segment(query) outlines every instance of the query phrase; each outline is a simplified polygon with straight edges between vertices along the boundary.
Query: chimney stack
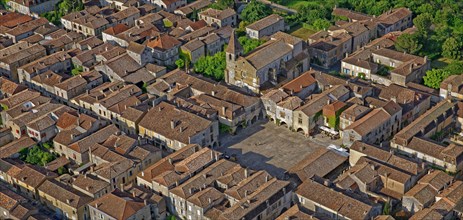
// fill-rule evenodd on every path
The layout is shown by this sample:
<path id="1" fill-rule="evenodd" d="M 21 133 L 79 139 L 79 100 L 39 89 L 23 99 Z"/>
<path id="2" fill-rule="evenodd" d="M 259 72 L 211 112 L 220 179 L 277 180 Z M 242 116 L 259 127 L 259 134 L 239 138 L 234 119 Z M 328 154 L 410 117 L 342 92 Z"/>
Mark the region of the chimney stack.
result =
<path id="1" fill-rule="evenodd" d="M 176 122 L 173 120 L 171 120 L 171 129 L 174 129 L 176 125 Z"/>

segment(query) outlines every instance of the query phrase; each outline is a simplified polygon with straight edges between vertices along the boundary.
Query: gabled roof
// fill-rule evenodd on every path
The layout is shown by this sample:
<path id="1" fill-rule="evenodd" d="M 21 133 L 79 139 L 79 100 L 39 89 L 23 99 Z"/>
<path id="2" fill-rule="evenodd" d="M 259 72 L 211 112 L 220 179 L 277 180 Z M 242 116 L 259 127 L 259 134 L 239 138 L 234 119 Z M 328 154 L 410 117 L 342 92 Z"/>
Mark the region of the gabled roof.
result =
<path id="1" fill-rule="evenodd" d="M 173 47 L 181 45 L 181 42 L 177 40 L 177 39 L 166 34 L 162 34 L 164 35 L 160 35 L 157 39 L 153 41 L 149 41 L 147 44 L 148 47 L 155 49 L 165 50 L 172 49 Z"/>
<path id="2" fill-rule="evenodd" d="M 146 206 L 142 200 L 138 198 L 134 197 L 128 193 L 121 192 L 118 190 L 116 190 L 103 196 L 90 203 L 88 205 L 107 214 L 118 220 L 125 220 L 135 216 L 135 214 Z"/>

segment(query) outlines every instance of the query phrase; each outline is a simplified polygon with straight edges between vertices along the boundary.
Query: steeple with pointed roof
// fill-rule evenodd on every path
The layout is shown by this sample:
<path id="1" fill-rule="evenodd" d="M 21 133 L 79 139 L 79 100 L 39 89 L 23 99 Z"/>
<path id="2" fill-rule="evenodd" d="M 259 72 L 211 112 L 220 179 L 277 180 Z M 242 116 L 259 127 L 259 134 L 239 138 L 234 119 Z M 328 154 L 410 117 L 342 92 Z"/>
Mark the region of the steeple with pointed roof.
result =
<path id="1" fill-rule="evenodd" d="M 232 54 L 235 55 L 234 58 L 234 60 L 243 53 L 243 49 L 236 36 L 235 31 L 236 30 L 233 30 L 231 36 L 230 35 L 230 40 L 225 52 L 226 52 L 228 56 L 228 54 Z"/>

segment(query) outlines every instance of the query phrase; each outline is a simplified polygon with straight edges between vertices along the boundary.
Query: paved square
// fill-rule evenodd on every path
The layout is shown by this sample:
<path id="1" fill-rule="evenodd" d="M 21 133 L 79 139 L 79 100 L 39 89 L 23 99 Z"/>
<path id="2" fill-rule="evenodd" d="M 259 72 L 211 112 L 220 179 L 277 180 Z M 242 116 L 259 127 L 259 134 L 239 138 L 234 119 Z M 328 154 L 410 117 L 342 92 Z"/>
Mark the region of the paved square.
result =
<path id="1" fill-rule="evenodd" d="M 327 147 L 329 143 L 317 143 L 299 133 L 293 132 L 283 126 L 278 126 L 271 122 L 259 122 L 240 131 L 238 135 L 233 136 L 229 135 L 225 135 L 221 137 L 221 145 L 217 150 L 229 155 L 236 154 L 238 161 L 240 164 L 256 170 L 265 170 L 271 174 L 280 178 L 284 177 L 284 172 L 300 161 L 308 154 L 320 147 Z"/>

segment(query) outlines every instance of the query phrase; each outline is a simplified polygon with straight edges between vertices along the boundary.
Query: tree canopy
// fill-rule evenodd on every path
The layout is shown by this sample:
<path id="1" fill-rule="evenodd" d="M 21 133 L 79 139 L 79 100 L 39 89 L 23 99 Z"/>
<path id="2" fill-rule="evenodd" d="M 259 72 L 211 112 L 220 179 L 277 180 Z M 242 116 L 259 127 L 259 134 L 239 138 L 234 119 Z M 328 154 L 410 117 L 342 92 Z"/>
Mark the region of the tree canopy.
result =
<path id="1" fill-rule="evenodd" d="M 454 37 L 451 37 L 446 40 L 445 41 L 442 46 L 442 55 L 447 58 L 454 59 L 460 59 L 462 54 L 462 49 L 461 45 L 462 43 L 457 41 Z"/>
<path id="2" fill-rule="evenodd" d="M 441 82 L 449 76 L 451 75 L 450 72 L 443 69 L 434 69 L 427 71 L 425 76 L 423 77 L 425 85 L 431 88 L 437 89 L 441 88 L 440 87 Z"/>
<path id="3" fill-rule="evenodd" d="M 215 80 L 220 81 L 224 79 L 224 73 L 226 66 L 226 61 L 225 52 L 221 52 L 217 53 L 213 56 L 204 56 L 199 58 L 194 65 L 194 72 L 202 74 L 208 77 L 214 78 Z"/>
<path id="4" fill-rule="evenodd" d="M 25 148 L 20 151 L 20 159 L 27 163 L 37 165 L 43 166 L 48 163 L 52 161 L 56 158 L 55 154 L 49 152 L 44 149 L 41 146 L 37 145 L 31 148 Z"/>
<path id="5" fill-rule="evenodd" d="M 243 37 L 239 37 L 238 40 L 242 46 L 244 50 L 244 54 L 246 54 L 253 50 L 259 46 L 263 43 L 265 42 L 262 40 L 249 38 L 245 36 L 241 36 Z"/>
<path id="6" fill-rule="evenodd" d="M 248 4 L 246 6 L 241 13 L 241 17 L 243 21 L 245 21 L 249 23 L 252 23 L 263 18 L 268 16 L 272 14 L 272 9 L 267 5 L 262 3 L 255 0 L 253 0 Z"/>
<path id="7" fill-rule="evenodd" d="M 421 50 L 422 46 L 419 42 L 416 35 L 406 33 L 401 35 L 396 39 L 395 46 L 396 50 L 412 54 L 416 54 Z"/>
<path id="8" fill-rule="evenodd" d="M 229 8 L 234 8 L 234 0 L 217 0 L 216 2 L 211 5 L 211 8 L 222 10 Z"/>
<path id="9" fill-rule="evenodd" d="M 41 16 L 45 18 L 52 23 L 56 25 L 60 25 L 61 21 L 60 20 L 61 17 L 71 12 L 84 10 L 84 6 L 82 0 L 62 0 L 55 5 L 55 10 L 41 14 Z"/>

